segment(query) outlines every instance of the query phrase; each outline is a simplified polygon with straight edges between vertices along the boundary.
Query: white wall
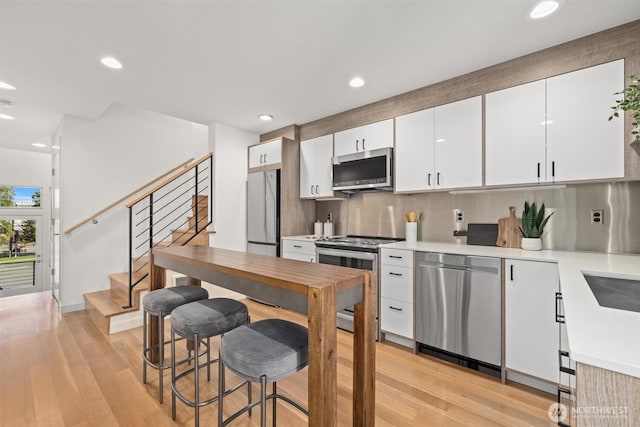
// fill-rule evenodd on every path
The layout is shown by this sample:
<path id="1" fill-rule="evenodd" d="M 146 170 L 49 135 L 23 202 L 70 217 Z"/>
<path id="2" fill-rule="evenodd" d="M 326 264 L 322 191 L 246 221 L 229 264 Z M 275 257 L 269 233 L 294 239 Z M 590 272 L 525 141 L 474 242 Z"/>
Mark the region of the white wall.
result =
<path id="1" fill-rule="evenodd" d="M 66 230 L 132 191 L 190 158 L 200 158 L 208 152 L 208 130 L 206 126 L 143 110 L 115 104 L 107 109 L 99 119 L 89 121 L 77 120 L 72 117 L 65 117 L 62 142 L 61 229 Z M 114 209 L 94 226 L 90 224 L 62 237 L 61 249 L 60 303 L 62 312 L 77 310 L 84 308 L 83 293 L 110 288 L 108 274 L 128 271 L 128 212 L 122 205 Z"/>
<path id="2" fill-rule="evenodd" d="M 31 187 L 41 187 L 41 208 L 10 208 L 0 209 L 0 215 L 11 215 L 42 216 L 42 264 L 43 268 L 42 275 L 42 289 L 50 289 L 51 285 L 50 267 L 50 244 L 49 246 L 51 207 L 50 197 L 51 169 L 51 158 L 50 154 L 0 148 L 0 184 L 5 185 Z"/>
<path id="3" fill-rule="evenodd" d="M 211 236 L 211 246 L 234 250 L 246 251 L 246 200 L 247 160 L 248 146 L 259 143 L 259 135 L 218 124 L 214 124 L 209 126 L 209 137 L 210 149 L 214 154 L 215 181 L 214 186 L 214 229 L 217 233 Z"/>

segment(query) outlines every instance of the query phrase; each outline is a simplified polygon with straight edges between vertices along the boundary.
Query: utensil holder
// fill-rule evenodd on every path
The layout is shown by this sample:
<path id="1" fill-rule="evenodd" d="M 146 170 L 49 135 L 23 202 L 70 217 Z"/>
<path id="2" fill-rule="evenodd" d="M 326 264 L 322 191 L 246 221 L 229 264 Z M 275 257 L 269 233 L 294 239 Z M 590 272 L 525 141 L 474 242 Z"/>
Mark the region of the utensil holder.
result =
<path id="1" fill-rule="evenodd" d="M 405 223 L 406 227 L 406 231 L 405 236 L 406 242 L 411 243 L 415 243 L 417 240 L 417 222 L 409 222 Z"/>

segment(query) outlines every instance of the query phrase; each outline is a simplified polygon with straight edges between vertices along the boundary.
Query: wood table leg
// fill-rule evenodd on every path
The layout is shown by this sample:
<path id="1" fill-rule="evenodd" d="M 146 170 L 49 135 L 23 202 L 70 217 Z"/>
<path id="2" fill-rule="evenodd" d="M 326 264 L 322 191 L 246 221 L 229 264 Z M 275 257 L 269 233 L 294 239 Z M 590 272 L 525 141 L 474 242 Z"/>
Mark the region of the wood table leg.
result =
<path id="1" fill-rule="evenodd" d="M 148 345 L 152 347 L 148 358 L 154 363 L 159 363 L 159 353 L 157 348 L 159 331 L 158 328 L 158 316 L 149 316 L 149 320 L 147 323 L 147 336 L 149 341 Z M 154 264 L 153 252 L 151 253 L 149 258 L 150 272 L 150 291 L 164 288 L 166 275 L 165 268 L 159 267 Z"/>
<path id="2" fill-rule="evenodd" d="M 310 288 L 308 295 L 309 362 L 308 373 L 309 426 L 319 427 L 332 426 L 337 426 L 337 336 L 336 313 L 336 290 L 334 285 L 320 288 Z"/>
<path id="3" fill-rule="evenodd" d="M 354 342 L 353 367 L 353 426 L 375 426 L 375 347 L 376 285 L 377 281 L 375 273 L 366 273 L 362 302 L 354 306 L 354 331 L 353 338 Z"/>

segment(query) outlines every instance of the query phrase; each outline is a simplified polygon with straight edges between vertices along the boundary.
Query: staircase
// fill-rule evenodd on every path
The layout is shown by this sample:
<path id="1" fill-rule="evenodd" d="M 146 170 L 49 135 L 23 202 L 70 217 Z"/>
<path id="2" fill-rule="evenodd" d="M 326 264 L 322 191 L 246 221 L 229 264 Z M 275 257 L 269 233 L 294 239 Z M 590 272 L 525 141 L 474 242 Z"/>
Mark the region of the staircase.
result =
<path id="1" fill-rule="evenodd" d="M 209 237 L 212 232 L 205 230 L 209 223 L 209 199 L 211 163 L 211 156 L 208 155 L 209 168 L 201 166 L 207 158 L 202 160 L 126 205 L 130 212 L 130 271 L 109 274 L 110 284 L 109 289 L 84 294 L 85 309 L 98 328 L 105 334 L 115 333 L 142 325 L 141 299 L 149 290 L 149 253 L 152 248 L 159 247 L 192 245 L 197 246 L 209 246 Z M 175 285 L 178 274 L 168 271 L 166 281 L 168 286 Z"/>

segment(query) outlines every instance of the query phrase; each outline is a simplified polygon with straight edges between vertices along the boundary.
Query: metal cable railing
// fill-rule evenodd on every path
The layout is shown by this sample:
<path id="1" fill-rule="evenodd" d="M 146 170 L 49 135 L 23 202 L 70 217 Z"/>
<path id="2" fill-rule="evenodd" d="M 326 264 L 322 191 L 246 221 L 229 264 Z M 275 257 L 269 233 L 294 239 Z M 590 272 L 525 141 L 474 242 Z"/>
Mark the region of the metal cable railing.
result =
<path id="1" fill-rule="evenodd" d="M 152 248 L 160 246 L 182 246 L 187 244 L 211 223 L 210 206 L 213 184 L 213 161 L 211 152 L 177 175 L 157 186 L 148 192 L 126 205 L 129 210 L 129 299 L 127 308 L 132 306 L 133 289 L 149 275 L 149 256 Z"/>

